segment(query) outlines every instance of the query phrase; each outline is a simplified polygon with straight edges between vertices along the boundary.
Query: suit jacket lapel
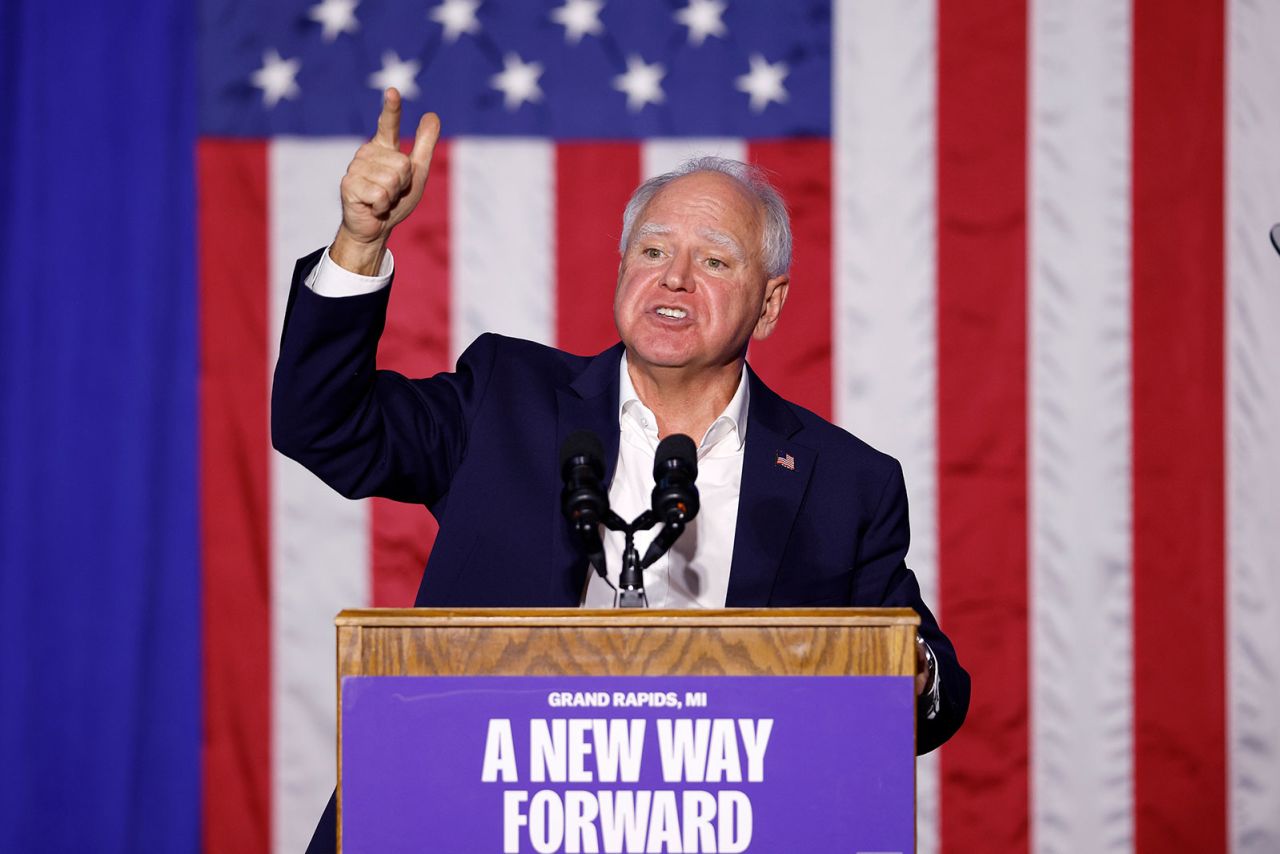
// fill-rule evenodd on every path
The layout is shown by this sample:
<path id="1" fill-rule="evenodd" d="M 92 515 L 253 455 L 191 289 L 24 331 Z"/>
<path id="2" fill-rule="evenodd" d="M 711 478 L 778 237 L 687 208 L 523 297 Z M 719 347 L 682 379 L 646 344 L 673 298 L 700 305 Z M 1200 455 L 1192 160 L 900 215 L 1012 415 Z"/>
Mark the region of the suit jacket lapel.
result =
<path id="1" fill-rule="evenodd" d="M 616 468 L 619 449 L 619 433 L 617 416 L 619 395 L 618 372 L 623 346 L 618 344 L 592 359 L 576 380 L 567 387 L 557 390 L 558 411 L 556 445 L 557 454 L 569 435 L 578 430 L 589 430 L 598 435 L 604 448 L 606 489 Z M 557 501 L 550 530 L 554 532 L 552 553 L 555 566 L 574 566 L 578 591 L 585 583 L 586 562 L 578 545 L 573 542 Z"/>
<path id="2" fill-rule="evenodd" d="M 748 366 L 751 394 L 734 546 L 726 605 L 730 607 L 764 607 L 768 604 L 789 536 L 816 460 L 817 452 L 796 440 L 803 427 L 784 400 L 767 388 Z"/>

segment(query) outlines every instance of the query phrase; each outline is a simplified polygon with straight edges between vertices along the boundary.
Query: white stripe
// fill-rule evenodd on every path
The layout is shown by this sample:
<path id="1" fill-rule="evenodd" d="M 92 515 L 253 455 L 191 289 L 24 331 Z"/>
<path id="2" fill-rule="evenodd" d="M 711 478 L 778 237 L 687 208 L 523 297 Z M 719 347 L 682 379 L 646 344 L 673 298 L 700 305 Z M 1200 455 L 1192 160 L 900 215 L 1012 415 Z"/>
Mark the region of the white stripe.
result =
<path id="1" fill-rule="evenodd" d="M 1228 5 L 1226 303 L 1228 711 L 1229 721 L 1229 814 L 1231 851 L 1254 854 L 1280 851 L 1280 621 L 1280 400 L 1280 261 L 1267 240 L 1267 228 L 1280 219 L 1280 68 L 1280 4 L 1266 0 L 1233 0 Z"/>
<path id="2" fill-rule="evenodd" d="M 1032 849 L 1047 852 L 1127 852 L 1133 848 L 1132 671 L 1130 232 L 1131 25 L 1129 5 L 1105 0 L 1035 0 L 1030 17 L 1029 315 L 1031 564 L 1030 598 Z"/>
<path id="3" fill-rule="evenodd" d="M 369 600 L 369 515 L 367 502 L 348 502 L 296 463 L 271 453 L 271 588 L 272 836 L 274 852 L 303 851 L 336 780 L 335 741 L 335 631 L 332 619 L 341 608 L 365 606 Z M 312 142 L 280 138 L 271 144 L 269 155 L 269 202 L 271 319 L 268 330 L 273 365 L 295 259 L 330 242 L 340 219 L 338 183 L 361 140 L 347 139 Z"/>
<path id="4" fill-rule="evenodd" d="M 641 166 L 643 180 L 674 170 L 687 160 L 695 157 L 711 155 L 742 161 L 747 159 L 747 146 L 740 138 L 688 137 L 684 138 L 654 138 L 645 140 L 642 145 Z"/>
<path id="5" fill-rule="evenodd" d="M 554 145 L 545 140 L 459 138 L 451 146 L 450 202 L 452 258 L 451 341 L 455 357 L 483 332 L 494 332 L 546 343 L 554 342 L 555 317 L 554 284 L 555 224 Z"/>
<path id="6" fill-rule="evenodd" d="M 934 0 L 856 0 L 834 5 L 835 59 L 833 132 L 836 182 L 834 218 L 834 393 L 837 422 L 902 462 L 908 488 L 912 537 L 908 562 L 918 577 L 926 602 L 937 611 L 936 376 L 936 192 L 935 187 L 936 13 Z M 918 851 L 927 854 L 939 849 L 940 814 L 937 752 L 919 760 L 917 771 Z"/>

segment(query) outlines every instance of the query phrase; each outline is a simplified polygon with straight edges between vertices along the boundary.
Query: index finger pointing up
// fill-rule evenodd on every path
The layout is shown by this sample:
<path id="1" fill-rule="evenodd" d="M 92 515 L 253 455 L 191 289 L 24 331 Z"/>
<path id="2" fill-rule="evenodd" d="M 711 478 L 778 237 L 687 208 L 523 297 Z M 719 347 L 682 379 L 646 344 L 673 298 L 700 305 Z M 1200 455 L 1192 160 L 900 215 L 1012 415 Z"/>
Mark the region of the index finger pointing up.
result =
<path id="1" fill-rule="evenodd" d="M 382 110 L 379 116 L 377 129 L 374 140 L 385 146 L 398 149 L 399 143 L 402 106 L 400 93 L 394 88 L 389 88 L 385 90 Z"/>

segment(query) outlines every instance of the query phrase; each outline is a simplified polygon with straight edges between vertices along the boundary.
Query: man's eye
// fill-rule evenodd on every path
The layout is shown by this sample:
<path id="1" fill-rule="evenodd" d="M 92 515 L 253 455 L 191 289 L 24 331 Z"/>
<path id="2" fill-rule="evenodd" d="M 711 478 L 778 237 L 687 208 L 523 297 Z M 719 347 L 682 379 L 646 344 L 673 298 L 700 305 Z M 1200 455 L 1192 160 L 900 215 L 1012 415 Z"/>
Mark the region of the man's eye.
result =
<path id="1" fill-rule="evenodd" d="M 715 258 L 709 258 L 707 262 L 708 266 L 714 269 L 719 269 L 725 266 L 724 262 L 719 259 Z"/>
<path id="2" fill-rule="evenodd" d="M 642 254 L 646 257 L 653 259 L 659 258 L 661 254 L 660 250 L 653 247 L 642 249 Z"/>

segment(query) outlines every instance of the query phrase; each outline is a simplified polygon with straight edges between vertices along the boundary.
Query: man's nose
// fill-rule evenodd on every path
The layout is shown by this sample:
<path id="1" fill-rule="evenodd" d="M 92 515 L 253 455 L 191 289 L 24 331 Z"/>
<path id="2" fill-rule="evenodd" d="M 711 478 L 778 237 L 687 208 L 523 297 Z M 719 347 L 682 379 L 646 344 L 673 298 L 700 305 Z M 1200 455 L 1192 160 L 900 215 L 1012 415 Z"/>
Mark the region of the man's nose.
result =
<path id="1" fill-rule="evenodd" d="M 686 253 L 678 253 L 673 255 L 664 272 L 661 284 L 671 290 L 688 291 L 692 289 L 691 260 Z"/>

